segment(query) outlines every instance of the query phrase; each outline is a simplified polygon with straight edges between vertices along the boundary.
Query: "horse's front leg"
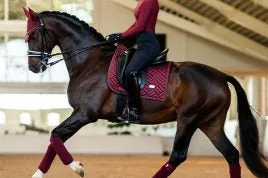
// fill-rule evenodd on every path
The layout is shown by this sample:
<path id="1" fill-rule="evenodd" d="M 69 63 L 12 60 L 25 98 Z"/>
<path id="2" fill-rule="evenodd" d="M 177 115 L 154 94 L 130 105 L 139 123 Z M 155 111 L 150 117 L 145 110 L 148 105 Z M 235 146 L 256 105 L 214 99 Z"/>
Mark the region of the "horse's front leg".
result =
<path id="1" fill-rule="evenodd" d="M 64 121 L 52 131 L 51 137 L 50 140 L 50 144 L 48 147 L 47 151 L 42 160 L 37 171 L 32 177 L 33 178 L 42 178 L 44 174 L 48 171 L 56 155 L 57 154 L 63 163 L 70 166 L 70 168 L 82 177 L 84 176 L 84 172 L 82 164 L 77 161 L 74 161 L 73 158 L 66 148 L 63 143 L 77 132 L 80 128 L 89 123 L 95 122 L 98 119 L 90 119 L 87 115 L 82 113 L 83 112 L 75 112 L 77 111 L 73 112 L 71 116 Z"/>

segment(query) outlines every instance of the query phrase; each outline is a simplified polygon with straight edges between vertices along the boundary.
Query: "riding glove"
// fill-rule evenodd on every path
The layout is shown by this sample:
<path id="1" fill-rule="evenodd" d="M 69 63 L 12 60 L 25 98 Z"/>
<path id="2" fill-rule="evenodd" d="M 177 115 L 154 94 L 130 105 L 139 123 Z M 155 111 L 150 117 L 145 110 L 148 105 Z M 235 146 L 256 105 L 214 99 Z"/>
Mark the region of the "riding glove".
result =
<path id="1" fill-rule="evenodd" d="M 106 39 L 105 37 L 106 41 L 113 43 L 115 43 L 119 42 L 122 38 L 122 37 L 121 33 L 114 33 L 112 34 L 111 34 L 107 36 L 106 35 Z"/>

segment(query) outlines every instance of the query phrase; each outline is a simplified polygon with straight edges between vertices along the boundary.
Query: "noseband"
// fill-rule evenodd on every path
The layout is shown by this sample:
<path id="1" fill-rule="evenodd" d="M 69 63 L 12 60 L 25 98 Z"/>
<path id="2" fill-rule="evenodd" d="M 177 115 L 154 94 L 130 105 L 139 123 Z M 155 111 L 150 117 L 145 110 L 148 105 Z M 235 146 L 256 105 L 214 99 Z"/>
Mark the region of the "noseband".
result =
<path id="1" fill-rule="evenodd" d="M 55 44 L 53 40 L 50 36 L 45 27 L 45 24 L 43 20 L 40 15 L 38 16 L 40 25 L 34 28 L 25 35 L 25 39 L 29 39 L 30 35 L 37 30 L 39 30 L 41 34 L 41 51 L 29 50 L 28 49 L 27 56 L 30 57 L 35 57 L 39 58 L 42 64 L 42 66 L 45 66 L 47 68 L 48 68 L 58 63 L 64 59 L 64 58 L 48 63 L 49 59 L 55 56 L 61 55 L 74 52 L 76 52 L 66 58 L 65 59 L 71 58 L 72 57 L 85 51 L 90 50 L 94 48 L 106 45 L 111 45 L 111 43 L 106 41 L 90 46 L 84 47 L 77 49 L 63 52 L 54 54 L 50 54 L 49 52 L 44 52 L 48 49 L 47 46 L 47 41 L 46 34 L 47 34 L 50 40 Z M 42 67 L 40 68 L 41 72 L 43 71 L 43 67 Z"/>
<path id="2" fill-rule="evenodd" d="M 53 66 L 47 61 L 53 56 L 50 53 L 46 52 L 44 52 L 48 49 L 47 46 L 47 42 L 46 33 L 49 37 L 49 35 L 46 30 L 44 21 L 43 20 L 40 15 L 39 17 L 38 15 L 39 22 L 39 26 L 38 26 L 34 28 L 26 34 L 25 39 L 27 39 L 29 40 L 31 34 L 37 30 L 39 30 L 41 34 L 41 51 L 29 50 L 28 49 L 27 56 L 30 57 L 35 57 L 39 58 L 42 64 L 42 66 L 45 66 L 47 68 Z M 41 67 L 40 70 L 40 72 L 42 72 L 44 67 Z M 50 36 L 50 40 L 53 42 L 54 42 L 51 37 Z"/>

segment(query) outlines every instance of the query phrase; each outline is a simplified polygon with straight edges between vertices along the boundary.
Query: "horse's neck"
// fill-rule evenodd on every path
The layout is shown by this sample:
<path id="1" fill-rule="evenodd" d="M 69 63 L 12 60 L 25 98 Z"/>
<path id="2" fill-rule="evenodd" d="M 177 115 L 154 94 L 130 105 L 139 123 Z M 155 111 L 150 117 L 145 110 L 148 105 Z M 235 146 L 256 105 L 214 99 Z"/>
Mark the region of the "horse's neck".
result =
<path id="1" fill-rule="evenodd" d="M 72 51 L 78 49 L 80 49 L 84 47 L 88 47 L 99 43 L 101 43 L 93 37 L 91 37 L 87 34 L 83 35 L 83 33 L 76 33 L 78 34 L 73 34 L 73 35 L 70 39 L 70 36 L 61 38 L 59 41 L 59 45 L 62 52 L 68 51 Z M 91 56 L 91 52 L 90 50 L 77 54 L 75 54 L 79 52 L 79 50 L 73 52 L 64 54 L 64 55 L 66 66 L 70 75 L 72 74 L 75 69 L 87 62 L 87 65 L 92 65 L 96 63 L 96 60 L 98 60 L 96 56 L 92 57 Z"/>
<path id="2" fill-rule="evenodd" d="M 50 20 L 47 20 L 47 27 L 56 34 L 56 36 L 58 43 L 57 45 L 59 46 L 62 52 L 71 51 L 98 44 L 101 42 L 98 34 L 95 34 L 95 30 L 90 30 L 86 28 L 81 24 L 81 27 L 78 28 L 66 19 L 63 18 L 47 17 Z M 80 50 L 69 53 L 64 54 L 65 61 L 70 77 L 73 72 L 80 68 L 84 65 L 88 66 L 89 68 L 93 68 L 101 62 L 100 58 L 103 58 L 102 52 L 98 52 L 94 49 L 95 50 L 88 50 L 78 54 L 75 54 Z M 54 24 L 59 25 L 56 29 Z"/>

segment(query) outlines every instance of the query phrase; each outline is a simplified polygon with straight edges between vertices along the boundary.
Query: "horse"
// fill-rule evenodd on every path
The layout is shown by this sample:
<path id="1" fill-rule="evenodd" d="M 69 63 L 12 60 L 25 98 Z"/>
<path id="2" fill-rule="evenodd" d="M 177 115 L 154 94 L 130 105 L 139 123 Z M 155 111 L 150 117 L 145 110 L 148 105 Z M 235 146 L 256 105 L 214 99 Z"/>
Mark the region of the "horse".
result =
<path id="1" fill-rule="evenodd" d="M 230 105 L 231 95 L 228 83 L 232 84 L 235 89 L 237 97 L 237 103 L 238 117 L 240 129 L 240 138 L 243 158 L 250 171 L 257 177 L 268 178 L 268 170 L 261 158 L 259 148 L 259 140 L 258 131 L 255 119 L 250 108 L 245 91 L 237 80 L 233 77 L 207 65 L 191 62 L 171 62 L 170 67 L 168 85 L 168 94 L 163 102 L 146 99 L 142 99 L 142 109 L 141 118 L 138 124 L 146 125 L 151 124 L 158 124 L 172 122 L 177 122 L 177 129 L 174 141 L 173 149 L 169 159 L 153 176 L 153 178 L 167 178 L 182 163 L 187 159 L 187 153 L 191 138 L 196 130 L 200 129 L 223 155 L 229 166 L 229 173 L 231 178 L 241 178 L 241 168 L 239 162 L 239 151 L 233 146 L 224 133 L 224 125 L 228 109 Z M 104 37 L 92 27 L 80 20 L 76 17 L 66 13 L 53 11 L 46 11 L 37 13 L 30 9 L 24 9 L 28 19 L 28 31 L 26 38 L 29 47 L 28 58 L 28 66 L 31 71 L 35 73 L 44 72 L 53 62 L 49 63 L 49 58 L 53 56 L 50 53 L 55 46 L 59 46 L 68 71 L 70 80 L 67 91 L 69 102 L 73 109 L 72 114 L 51 132 L 51 142 L 45 155 L 42 162 L 46 159 L 49 168 L 55 156 L 58 155 L 65 165 L 66 163 L 65 159 L 71 155 L 63 144 L 59 146 L 56 145 L 63 143 L 72 136 L 81 128 L 86 125 L 97 121 L 98 119 L 111 120 L 116 116 L 116 103 L 117 95 L 108 88 L 107 81 L 107 76 L 109 65 L 116 48 L 114 44 L 107 44 Z M 78 174 L 81 176 L 85 176 L 82 168 Z M 51 154 L 51 158 L 46 157 Z"/>

